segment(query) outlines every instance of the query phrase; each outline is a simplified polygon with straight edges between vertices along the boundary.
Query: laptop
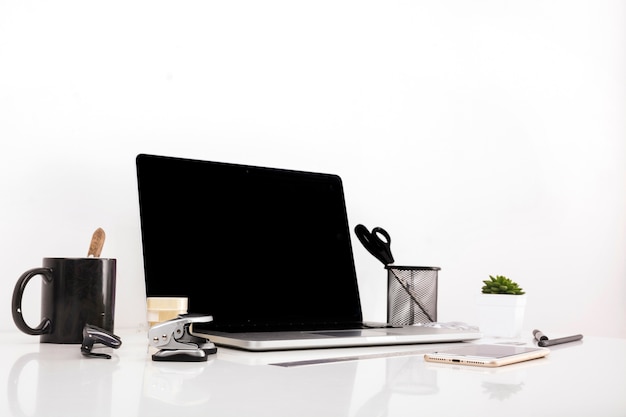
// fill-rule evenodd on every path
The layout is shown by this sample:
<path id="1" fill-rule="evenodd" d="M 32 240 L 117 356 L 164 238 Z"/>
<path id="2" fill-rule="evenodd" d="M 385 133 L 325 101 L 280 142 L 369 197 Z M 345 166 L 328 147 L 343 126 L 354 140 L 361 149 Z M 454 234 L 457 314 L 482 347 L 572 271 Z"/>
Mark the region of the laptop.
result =
<path id="1" fill-rule="evenodd" d="M 141 154 L 136 159 L 146 292 L 147 297 L 188 297 L 188 313 L 211 315 L 214 321 L 206 324 L 194 324 L 192 331 L 218 345 L 255 351 L 464 341 L 479 338 L 481 334 L 471 331 L 410 326 L 392 328 L 383 323 L 368 323 L 363 320 L 342 181 L 338 175 Z"/>

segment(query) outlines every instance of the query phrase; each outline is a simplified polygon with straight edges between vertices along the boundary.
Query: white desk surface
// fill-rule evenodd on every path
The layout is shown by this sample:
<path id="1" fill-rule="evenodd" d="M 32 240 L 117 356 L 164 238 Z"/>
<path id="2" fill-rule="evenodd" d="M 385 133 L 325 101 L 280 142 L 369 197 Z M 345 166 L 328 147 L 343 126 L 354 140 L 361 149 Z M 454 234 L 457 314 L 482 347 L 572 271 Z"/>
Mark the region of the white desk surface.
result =
<path id="1" fill-rule="evenodd" d="M 626 339 L 586 337 L 583 341 L 553 347 L 548 358 L 493 369 L 425 363 L 421 354 L 433 349 L 433 345 L 262 353 L 251 353 L 220 348 L 215 358 L 203 363 L 176 363 L 154 362 L 150 359 L 146 333 L 138 331 L 117 331 L 124 343 L 119 350 L 97 349 L 115 355 L 111 360 L 84 358 L 80 353 L 80 345 L 60 345 L 40 344 L 37 337 L 14 332 L 0 334 L 0 416 L 128 416 L 230 416 L 313 417 L 328 416 L 482 416 L 583 416 L 626 417 Z M 359 356 L 360 360 L 338 361 L 306 366 L 282 367 L 266 363 L 340 357 Z"/>

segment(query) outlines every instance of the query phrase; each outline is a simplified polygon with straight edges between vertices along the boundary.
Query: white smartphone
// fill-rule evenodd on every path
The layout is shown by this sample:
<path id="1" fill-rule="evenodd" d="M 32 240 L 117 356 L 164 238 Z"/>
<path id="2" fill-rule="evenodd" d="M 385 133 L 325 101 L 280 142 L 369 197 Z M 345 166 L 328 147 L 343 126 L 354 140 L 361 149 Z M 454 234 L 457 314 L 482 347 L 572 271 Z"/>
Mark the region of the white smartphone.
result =
<path id="1" fill-rule="evenodd" d="M 450 348 L 443 350 L 425 354 L 424 359 L 430 362 L 466 365 L 488 367 L 496 367 L 526 361 L 543 357 L 549 354 L 550 350 L 545 348 L 507 345 L 483 344 L 469 344 L 454 348 Z"/>

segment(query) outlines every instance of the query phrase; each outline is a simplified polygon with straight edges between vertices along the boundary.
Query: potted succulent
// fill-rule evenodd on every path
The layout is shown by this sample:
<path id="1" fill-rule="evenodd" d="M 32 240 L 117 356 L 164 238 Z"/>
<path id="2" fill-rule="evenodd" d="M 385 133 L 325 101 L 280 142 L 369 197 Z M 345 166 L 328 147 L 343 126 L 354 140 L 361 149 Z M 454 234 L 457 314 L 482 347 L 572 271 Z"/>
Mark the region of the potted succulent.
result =
<path id="1" fill-rule="evenodd" d="M 519 338 L 521 335 L 526 302 L 526 295 L 522 288 L 514 281 L 504 276 L 499 275 L 493 276 L 490 275 L 488 280 L 484 280 L 481 292 L 478 296 L 477 301 L 479 312 L 480 331 L 486 336 L 509 338 Z"/>

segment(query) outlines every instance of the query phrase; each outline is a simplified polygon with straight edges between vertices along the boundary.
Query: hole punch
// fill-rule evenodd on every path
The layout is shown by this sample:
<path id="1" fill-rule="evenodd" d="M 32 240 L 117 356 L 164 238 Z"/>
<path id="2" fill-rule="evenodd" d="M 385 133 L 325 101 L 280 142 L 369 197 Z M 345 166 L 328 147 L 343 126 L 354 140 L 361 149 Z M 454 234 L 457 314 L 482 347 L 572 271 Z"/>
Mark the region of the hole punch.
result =
<path id="1" fill-rule="evenodd" d="M 208 355 L 216 354 L 217 350 L 214 344 L 204 337 L 194 335 L 192 327 L 194 323 L 207 323 L 213 320 L 212 316 L 197 315 L 191 314 L 181 314 L 177 318 L 157 324 L 150 329 L 148 334 L 150 345 L 160 350 L 151 356 L 153 361 L 190 362 L 202 362 L 208 360 Z"/>
<path id="2" fill-rule="evenodd" d="M 120 337 L 115 335 L 108 331 L 93 325 L 86 324 L 83 329 L 83 342 L 81 348 L 81 352 L 84 356 L 92 358 L 97 358 L 112 359 L 111 355 L 103 353 L 99 353 L 91 352 L 97 342 L 98 343 L 110 348 L 117 349 L 121 346 L 122 342 Z"/>

